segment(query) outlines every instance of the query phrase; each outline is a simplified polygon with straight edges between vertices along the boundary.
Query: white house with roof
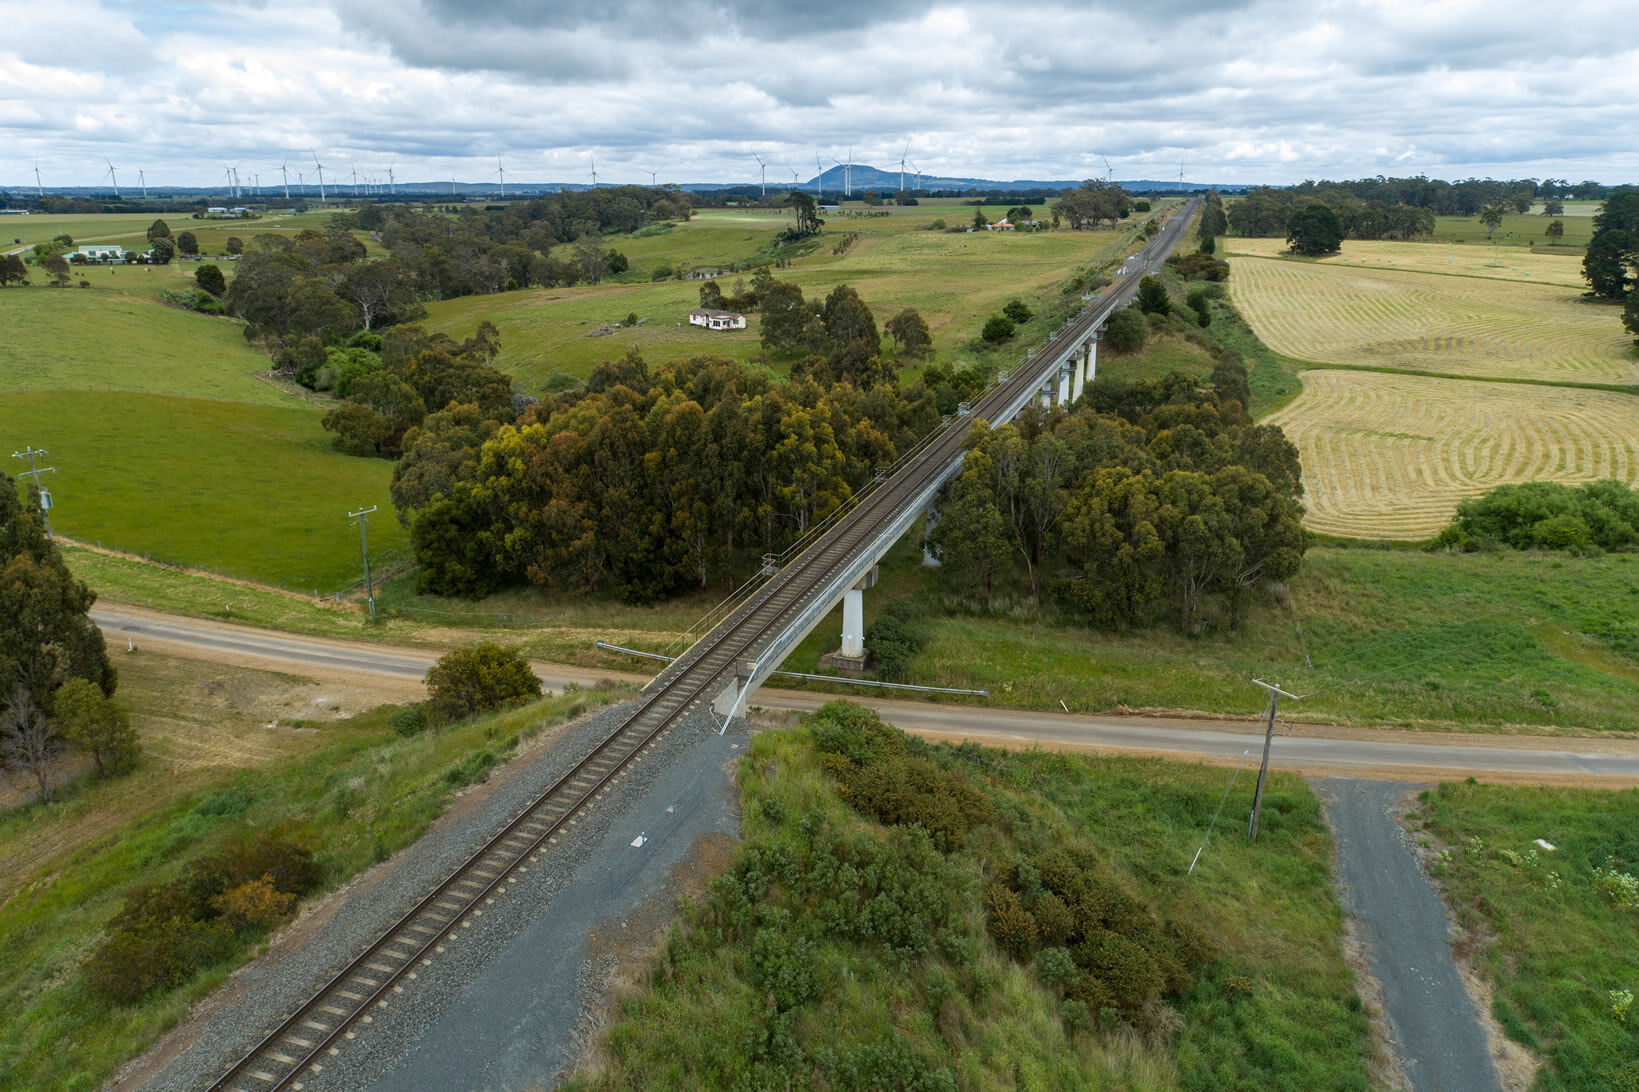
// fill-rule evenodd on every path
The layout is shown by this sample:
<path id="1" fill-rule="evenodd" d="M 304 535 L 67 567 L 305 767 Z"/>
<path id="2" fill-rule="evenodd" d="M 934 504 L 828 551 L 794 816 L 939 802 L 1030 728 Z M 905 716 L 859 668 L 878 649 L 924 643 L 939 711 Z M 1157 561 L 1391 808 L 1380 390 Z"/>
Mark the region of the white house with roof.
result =
<path id="1" fill-rule="evenodd" d="M 690 311 L 688 316 L 690 324 L 704 327 L 713 330 L 745 329 L 747 324 L 746 318 L 743 314 L 727 311 L 704 308 L 697 308 Z"/>
<path id="2" fill-rule="evenodd" d="M 81 246 L 66 256 L 72 262 L 99 263 L 124 263 L 127 250 L 124 246 L 109 244 L 93 244 Z"/>

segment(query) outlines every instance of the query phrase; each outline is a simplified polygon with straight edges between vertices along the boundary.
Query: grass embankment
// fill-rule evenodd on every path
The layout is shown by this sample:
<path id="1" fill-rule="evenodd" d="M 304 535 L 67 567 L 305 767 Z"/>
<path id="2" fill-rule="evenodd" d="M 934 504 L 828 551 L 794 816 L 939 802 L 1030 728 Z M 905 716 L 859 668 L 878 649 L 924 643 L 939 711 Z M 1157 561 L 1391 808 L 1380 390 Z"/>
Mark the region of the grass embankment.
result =
<path id="1" fill-rule="evenodd" d="M 1317 801 L 1298 778 L 1276 777 L 1266 793 L 1265 824 L 1255 847 L 1234 834 L 1249 806 L 1250 782 L 1241 779 L 1193 876 L 1187 871 L 1227 784 L 1224 770 L 1151 761 L 933 747 L 876 729 L 864 747 L 836 739 L 845 713 L 830 705 L 803 727 L 759 735 L 739 768 L 746 837 L 735 865 L 686 916 L 649 972 L 647 989 L 621 1001 L 604 1045 L 601 1071 L 576 1081 L 581 1088 L 847 1087 L 1008 1088 L 1365 1089 L 1368 1027 L 1340 948 L 1341 915 L 1329 880 L 1330 844 Z M 845 754 L 854 795 L 847 798 L 827 769 Z M 899 825 L 880 825 L 845 800 Z M 873 768 L 898 785 L 873 782 Z"/>
<path id="2" fill-rule="evenodd" d="M 990 690 L 995 703 L 1025 708 L 1097 712 L 1185 710 L 1211 714 L 1252 715 L 1264 704 L 1249 679 L 1279 680 L 1307 697 L 1287 712 L 1292 719 L 1466 731 L 1639 732 L 1632 694 L 1639 677 L 1639 556 L 1562 559 L 1512 552 L 1462 555 L 1328 547 L 1311 549 L 1283 604 L 1261 603 L 1238 629 L 1188 636 L 1163 628 L 1127 633 L 1094 632 L 1049 604 L 1035 605 L 1023 584 L 1000 596 L 996 611 L 972 614 L 935 571 L 922 566 L 919 539 L 911 534 L 884 559 L 880 584 L 865 597 L 868 624 L 888 601 L 911 598 L 925 606 L 927 645 L 910 663 L 908 682 Z M 836 610 L 787 658 L 786 668 L 812 672 L 819 654 L 836 647 L 842 621 Z"/>
<path id="3" fill-rule="evenodd" d="M 0 1086 L 8 1088 L 96 1088 L 125 1061 L 140 1053 L 253 952 L 212 967 L 174 991 L 125 1009 L 90 996 L 79 971 L 128 892 L 141 885 L 172 880 L 229 842 L 261 831 L 311 847 L 328 889 L 416 840 L 462 786 L 479 779 L 521 741 L 609 700 L 607 693 L 586 691 L 409 738 L 399 738 L 386 726 L 386 708 L 325 725 L 280 761 L 200 783 L 199 778 L 158 776 L 151 758 L 123 780 L 87 784 L 63 804 L 17 810 L 0 816 L 0 852 L 46 837 L 72 847 L 7 874 L 0 909 L 0 961 L 9 971 L 0 981 Z M 108 828 L 104 808 L 134 785 L 145 786 L 145 800 L 123 823 Z"/>
<path id="4" fill-rule="evenodd" d="M 1525 789 L 1449 783 L 1423 795 L 1420 816 L 1445 845 L 1429 868 L 1474 946 L 1470 959 L 1495 988 L 1492 1012 L 1508 1035 L 1547 1061 L 1534 1087 L 1547 1091 L 1639 1088 L 1639 947 L 1639 791 L 1615 792 L 1564 789 Z M 1555 847 L 1551 852 L 1535 844 L 1539 838 Z"/>

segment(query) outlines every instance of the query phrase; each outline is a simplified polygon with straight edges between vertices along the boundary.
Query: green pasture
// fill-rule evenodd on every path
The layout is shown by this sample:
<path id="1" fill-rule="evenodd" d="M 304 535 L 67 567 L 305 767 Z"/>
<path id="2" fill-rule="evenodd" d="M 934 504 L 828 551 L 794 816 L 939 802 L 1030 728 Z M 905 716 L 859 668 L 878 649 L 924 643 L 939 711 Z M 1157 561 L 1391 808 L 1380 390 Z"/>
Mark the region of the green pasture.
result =
<path id="1" fill-rule="evenodd" d="M 904 307 L 917 308 L 932 329 L 936 353 L 952 354 L 977 336 L 985 321 L 1012 297 L 1023 298 L 1039 311 L 1057 296 L 1057 288 L 1076 267 L 1118 255 L 1134 238 L 1133 230 L 1109 231 L 951 234 L 912 229 L 891 232 L 874 230 L 892 218 L 860 220 L 860 234 L 840 255 L 833 252 L 844 238 L 829 222 L 814 251 L 775 274 L 802 287 L 809 298 L 819 299 L 840 283 L 855 286 L 882 324 Z M 652 363 L 707 353 L 747 362 L 761 354 L 757 315 L 751 314 L 745 331 L 710 331 L 687 325 L 687 311 L 699 304 L 700 281 L 668 280 L 526 290 L 428 304 L 428 328 L 464 337 L 483 319 L 496 323 L 502 337 L 498 365 L 516 376 L 524 390 L 534 392 L 555 372 L 584 376 L 597 364 L 637 348 Z M 767 212 L 710 211 L 665 233 L 608 241 L 642 269 L 663 261 L 709 268 L 726 257 L 739 262 L 765 248 L 788 223 L 783 216 Z M 642 323 L 601 336 L 589 336 L 636 313 Z M 727 292 L 747 274 L 727 274 L 723 279 Z M 684 256 L 700 252 L 722 256 L 706 262 Z M 1031 343 L 1028 331 L 1016 340 L 1019 354 Z"/>
<path id="2" fill-rule="evenodd" d="M 240 323 L 164 305 L 158 299 L 161 290 L 192 287 L 195 266 L 188 262 L 166 266 L 89 267 L 75 272 L 92 285 L 90 289 L 48 287 L 41 283 L 5 290 L 0 310 L 0 342 L 8 350 L 0 356 L 0 392 L 26 390 L 116 390 L 231 400 L 270 406 L 299 406 L 298 400 L 252 375 L 271 366 L 266 356 L 245 341 Z"/>
<path id="3" fill-rule="evenodd" d="M 1548 225 L 1554 218 L 1541 215 L 1539 208 L 1530 213 L 1506 215 L 1493 234 L 1489 235 L 1487 226 L 1476 217 L 1439 216 L 1433 233 L 1420 241 L 1440 243 L 1471 243 L 1529 247 L 1552 245 L 1545 233 Z M 1562 217 L 1565 231 L 1558 245 L 1579 249 L 1587 247 L 1592 235 L 1591 213 L 1572 214 L 1568 206 L 1566 215 Z"/>
<path id="4" fill-rule="evenodd" d="M 58 472 L 47 481 L 57 503 L 51 514 L 54 529 L 68 537 L 294 590 L 332 592 L 359 580 L 358 538 L 345 516 L 348 511 L 376 503 L 382 509 L 372 528 L 371 553 L 382 568 L 405 559 L 408 537 L 392 515 L 388 489 L 392 468 L 388 461 L 341 456 L 332 450 L 316 409 L 122 392 L 0 391 L 0 444 L 9 452 L 26 444 L 47 449 Z"/>
<path id="5" fill-rule="evenodd" d="M 37 214 L 0 218 L 0 250 L 14 249 L 17 240 L 28 247 L 67 233 L 77 243 L 122 243 L 135 250 L 147 250 L 146 230 L 157 219 L 164 219 L 175 236 L 186 230 L 195 233 L 205 253 L 221 254 L 227 236 L 234 235 L 247 241 L 255 234 L 269 232 L 292 234 L 305 229 L 322 227 L 332 214 L 330 210 L 302 213 L 265 215 L 255 220 L 193 220 L 190 213 L 129 213 L 90 215 L 68 214 Z"/>
<path id="6" fill-rule="evenodd" d="M 1494 989 L 1491 1011 L 1505 1033 L 1547 1063 L 1532 1087 L 1549 1092 L 1633 1088 L 1639 1079 L 1639 931 L 1639 839 L 1639 789 L 1616 792 L 1585 789 L 1521 788 L 1474 784 L 1472 778 L 1464 784 L 1449 783 L 1422 795 L 1422 807 L 1407 820 L 1414 830 L 1423 825 L 1440 840 L 1428 871 L 1442 888 L 1473 951 L 1472 964 Z"/>

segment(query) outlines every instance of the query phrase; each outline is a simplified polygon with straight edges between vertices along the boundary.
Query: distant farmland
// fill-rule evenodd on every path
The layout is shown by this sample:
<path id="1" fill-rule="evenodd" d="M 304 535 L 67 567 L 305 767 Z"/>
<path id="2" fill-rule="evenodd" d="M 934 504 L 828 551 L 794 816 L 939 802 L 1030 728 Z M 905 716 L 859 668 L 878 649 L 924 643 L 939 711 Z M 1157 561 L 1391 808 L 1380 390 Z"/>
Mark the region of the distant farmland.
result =
<path id="1" fill-rule="evenodd" d="M 1576 482 L 1608 478 L 1639 483 L 1639 397 L 1611 392 L 1340 370 L 1314 370 L 1302 373 L 1303 393 L 1267 420 L 1282 427 L 1301 453 L 1308 511 L 1306 526 L 1319 533 L 1371 539 L 1421 539 L 1434 535 L 1450 520 L 1458 502 L 1500 484 L 1536 480 Z"/>
<path id="2" fill-rule="evenodd" d="M 1466 376 L 1615 384 L 1639 383 L 1639 361 L 1614 309 L 1584 302 L 1577 259 L 1526 254 L 1506 259 L 1508 269 L 1490 266 L 1479 253 L 1435 244 L 1349 243 L 1341 256 L 1317 263 L 1249 256 L 1232 258 L 1231 296 L 1265 342 L 1279 353 L 1312 363 L 1394 368 Z M 1255 250 L 1266 251 L 1277 241 L 1257 239 Z M 1230 242 L 1232 251 L 1244 249 L 1243 240 Z M 1447 272 L 1427 272 L 1444 264 Z"/>
<path id="3" fill-rule="evenodd" d="M 1555 384 L 1639 385 L 1639 361 L 1614 309 L 1584 301 L 1579 259 L 1507 248 L 1431 243 L 1346 242 L 1341 254 L 1318 262 L 1279 258 L 1282 241 L 1232 239 L 1230 294 L 1262 341 L 1301 367 L 1302 393 L 1268 419 L 1282 426 L 1301 454 L 1306 488 L 1307 526 L 1318 533 L 1370 539 L 1416 540 L 1433 536 L 1450 520 L 1459 501 L 1501 484 L 1537 480 L 1577 482 L 1608 478 L 1639 482 L 1639 395 Z"/>

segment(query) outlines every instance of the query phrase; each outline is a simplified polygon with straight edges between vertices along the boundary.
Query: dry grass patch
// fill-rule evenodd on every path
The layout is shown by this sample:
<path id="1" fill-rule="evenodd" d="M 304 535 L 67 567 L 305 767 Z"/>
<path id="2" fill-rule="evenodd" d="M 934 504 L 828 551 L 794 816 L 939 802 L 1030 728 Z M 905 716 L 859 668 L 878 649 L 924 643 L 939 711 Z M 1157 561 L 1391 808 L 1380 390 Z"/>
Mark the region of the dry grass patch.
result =
<path id="1" fill-rule="evenodd" d="M 1631 484 L 1639 480 L 1639 398 L 1605 391 L 1489 383 L 1367 372 L 1315 370 L 1302 373 L 1303 391 L 1295 401 L 1267 420 L 1282 427 L 1301 454 L 1306 491 L 1307 527 L 1319 533 L 1376 539 L 1417 539 L 1433 535 L 1450 520 L 1459 501 L 1501 484 L 1540 480 L 1576 483 L 1612 477 Z"/>
<path id="2" fill-rule="evenodd" d="M 1235 257 L 1230 285 L 1234 301 L 1263 342 L 1279 353 L 1322 364 L 1398 368 L 1462 376 L 1600 383 L 1639 383 L 1639 362 L 1613 311 L 1582 301 L 1580 286 L 1522 282 L 1478 275 L 1453 276 L 1332 260 L 1317 263 L 1254 257 Z M 1519 263 L 1565 263 L 1557 256 L 1520 255 Z M 1386 245 L 1349 243 L 1346 254 L 1358 247 Z"/>

